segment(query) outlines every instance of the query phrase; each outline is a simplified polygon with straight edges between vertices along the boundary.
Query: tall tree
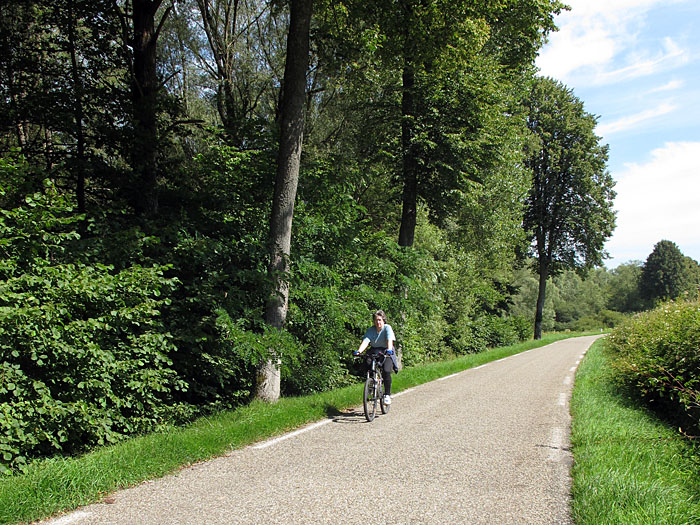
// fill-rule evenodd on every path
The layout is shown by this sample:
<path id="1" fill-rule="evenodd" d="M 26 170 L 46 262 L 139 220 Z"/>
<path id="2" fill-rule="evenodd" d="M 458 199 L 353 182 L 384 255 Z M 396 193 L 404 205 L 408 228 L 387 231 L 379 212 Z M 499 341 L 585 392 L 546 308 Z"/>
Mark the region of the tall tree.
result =
<path id="1" fill-rule="evenodd" d="M 280 117 L 280 138 L 277 162 L 277 170 L 270 226 L 270 259 L 268 271 L 273 283 L 272 293 L 267 303 L 265 316 L 267 324 L 276 329 L 282 329 L 287 315 L 289 291 L 289 259 L 291 248 L 291 229 L 298 183 L 304 128 L 304 112 L 306 96 L 306 77 L 309 61 L 310 25 L 314 0 L 290 0 L 290 21 Z M 279 358 L 273 348 L 271 358 L 262 365 L 258 372 L 256 387 L 256 397 L 266 401 L 276 401 L 280 394 L 280 381 Z"/>
<path id="2" fill-rule="evenodd" d="M 455 49 L 459 50 L 454 60 L 441 63 L 442 68 L 451 65 L 451 69 L 474 55 L 485 43 L 488 29 L 478 8 L 469 3 L 437 0 L 428 2 L 409 0 L 402 0 L 399 4 L 398 13 L 394 13 L 395 20 L 385 26 L 391 38 L 395 40 L 401 61 L 402 96 L 401 101 L 401 146 L 403 191 L 401 224 L 399 232 L 399 246 L 412 246 L 414 241 L 419 193 L 419 182 L 423 165 L 421 153 L 427 149 L 420 139 L 421 122 L 419 106 L 423 99 L 420 81 L 424 78 L 423 73 L 427 70 L 447 52 Z"/>
<path id="3" fill-rule="evenodd" d="M 460 208 L 460 198 L 473 190 L 484 171 L 503 168 L 503 152 L 509 149 L 503 136 L 510 135 L 513 127 L 507 120 L 523 121 L 513 114 L 513 107 L 524 92 L 519 86 L 532 68 L 534 58 L 547 33 L 554 29 L 553 17 L 563 5 L 555 0 L 510 0 L 500 3 L 435 0 L 402 0 L 388 3 L 346 0 L 330 9 L 319 9 L 320 26 L 315 33 L 314 42 L 319 45 L 319 36 L 332 36 L 332 45 L 321 45 L 323 67 L 330 56 L 338 71 L 348 75 L 343 80 L 360 82 L 356 90 L 360 95 L 337 122 L 339 126 L 354 125 L 354 118 L 362 123 L 355 144 L 362 149 L 356 157 L 372 160 L 371 165 L 359 171 L 373 174 L 374 184 L 364 181 L 359 187 L 376 187 L 379 198 L 372 198 L 370 209 L 387 209 L 392 221 L 395 209 L 399 210 L 399 244 L 407 246 L 413 245 L 418 207 L 422 200 L 429 205 L 431 219 L 444 218 Z M 335 100 L 347 100 L 354 87 L 345 83 L 334 95 Z M 343 165 L 358 163 L 350 158 Z M 401 201 L 401 209 L 393 204 Z"/>
<path id="4" fill-rule="evenodd" d="M 484 64 L 490 63 L 490 75 L 498 77 L 498 84 L 507 85 L 513 80 L 508 75 L 516 75 L 532 67 L 532 61 L 548 32 L 554 28 L 553 17 L 563 6 L 557 0 L 511 0 L 501 3 L 456 1 L 452 0 L 401 0 L 391 4 L 367 3 L 366 21 L 377 26 L 380 34 L 379 52 L 384 66 L 398 71 L 401 93 L 400 112 L 401 132 L 400 145 L 402 196 L 402 213 L 398 244 L 405 246 L 413 245 L 418 201 L 436 192 L 463 191 L 473 177 L 463 166 L 471 161 L 476 165 L 481 159 L 470 158 L 477 148 L 464 148 L 467 142 L 477 142 L 482 128 L 481 112 L 489 107 L 490 101 L 478 96 L 463 104 L 468 95 L 475 94 L 473 88 L 462 93 L 462 103 L 457 118 L 438 119 L 448 124 L 443 128 L 436 128 L 429 122 L 432 116 L 441 113 L 446 104 L 433 94 L 442 90 L 455 91 L 454 82 L 465 71 L 477 78 L 484 73 Z M 445 170 L 438 170 L 438 177 L 434 177 L 436 163 L 427 158 L 440 149 L 449 152 L 451 159 L 464 159 Z M 449 109 L 441 114 L 448 117 Z"/>
<path id="5" fill-rule="evenodd" d="M 157 95 L 162 86 L 158 77 L 157 60 L 157 44 L 160 32 L 173 6 L 169 5 L 157 21 L 157 14 L 164 0 L 131 0 L 131 13 L 119 9 L 124 30 L 124 40 L 132 50 L 131 65 L 131 93 L 134 134 L 131 151 L 131 163 L 137 182 L 134 193 L 133 204 L 139 214 L 149 216 L 158 213 L 158 195 L 157 191 L 158 171 L 158 112 Z M 131 34 L 127 33 L 130 24 Z"/>
<path id="6" fill-rule="evenodd" d="M 527 124 L 535 139 L 527 148 L 527 166 L 532 170 L 533 182 L 524 219 L 524 227 L 530 236 L 532 253 L 536 260 L 539 277 L 539 287 L 535 318 L 534 337 L 540 340 L 542 333 L 542 315 L 545 299 L 547 278 L 566 269 L 580 269 L 601 265 L 604 255 L 603 245 L 614 229 L 615 224 L 613 180 L 606 168 L 609 147 L 601 144 L 594 132 L 597 121 L 596 117 L 584 111 L 583 103 L 564 84 L 549 78 L 535 78 L 530 93 Z"/>
<path id="7" fill-rule="evenodd" d="M 47 40 L 42 30 L 42 17 L 44 10 L 37 2 L 21 2 L 17 0 L 11 0 L 3 4 L 0 14 L 0 130 L 2 136 L 2 152 L 6 153 L 13 148 L 20 148 L 25 157 L 33 160 L 42 153 L 41 138 L 42 119 L 41 102 L 47 91 L 45 78 L 46 66 L 42 67 L 45 56 L 41 49 Z"/>
<path id="8" fill-rule="evenodd" d="M 685 292 L 692 292 L 697 293 L 698 280 L 697 263 L 685 256 L 674 242 L 666 240 L 662 240 L 655 245 L 642 268 L 640 280 L 640 291 L 644 299 L 653 302 L 663 300 L 675 299 Z"/>

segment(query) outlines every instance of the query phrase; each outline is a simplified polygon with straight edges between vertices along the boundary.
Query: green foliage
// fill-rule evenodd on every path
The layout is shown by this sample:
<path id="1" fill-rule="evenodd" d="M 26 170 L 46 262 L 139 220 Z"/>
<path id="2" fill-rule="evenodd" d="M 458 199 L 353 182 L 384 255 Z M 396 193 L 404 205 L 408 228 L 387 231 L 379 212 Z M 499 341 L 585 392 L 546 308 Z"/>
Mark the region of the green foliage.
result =
<path id="1" fill-rule="evenodd" d="M 341 289 L 341 276 L 329 268 L 303 259 L 295 265 L 290 307 L 286 329 L 299 340 L 304 342 L 304 347 L 298 359 L 282 377 L 285 394 L 307 394 L 345 385 L 354 380 L 348 376 L 348 367 L 351 352 L 358 346 L 356 333 L 360 331 L 367 318 L 368 307 L 365 301 L 369 298 Z M 283 355 L 287 355 L 290 348 L 285 348 Z"/>
<path id="2" fill-rule="evenodd" d="M 132 268 L 113 275 L 108 267 L 85 267 L 68 264 L 35 268 L 24 276 L 5 279 L 0 286 L 0 351 L 2 363 L 2 384 L 0 398 L 3 414 L 0 447 L 4 448 L 4 460 L 17 467 L 28 457 L 58 452 L 71 453 L 84 447 L 112 442 L 128 434 L 153 430 L 168 421 L 173 412 L 173 392 L 187 388 L 171 368 L 172 344 L 159 319 L 159 309 L 165 301 L 160 292 L 169 285 L 160 268 Z"/>
<path id="3" fill-rule="evenodd" d="M 260 203 L 268 201 L 273 165 L 266 151 L 255 150 L 241 151 L 212 139 L 207 150 L 191 159 L 188 174 L 181 174 L 182 181 L 161 193 L 161 204 L 166 207 L 159 218 L 137 223 L 124 214 L 110 214 L 92 223 L 87 236 L 79 247 L 95 261 L 106 261 L 118 268 L 141 262 L 156 264 L 167 261 L 169 277 L 178 282 L 169 295 L 170 302 L 161 309 L 162 320 L 177 350 L 172 354 L 173 368 L 189 385 L 187 391 L 179 392 L 179 399 L 199 414 L 236 406 L 249 400 L 260 355 L 270 352 L 260 348 L 254 352 L 245 349 L 249 343 L 238 344 L 249 337 L 267 337 L 261 313 L 267 288 L 266 275 L 266 230 L 260 226 L 268 222 L 268 207 Z"/>
<path id="4" fill-rule="evenodd" d="M 584 110 L 582 101 L 575 96 L 572 91 L 559 82 L 549 78 L 536 78 L 530 91 L 528 126 L 538 143 L 527 147 L 527 165 L 533 174 L 533 185 L 527 203 L 524 225 L 532 240 L 532 251 L 540 266 L 555 274 L 564 269 L 590 268 L 602 263 L 604 241 L 610 236 L 615 225 L 615 214 L 612 206 L 615 195 L 613 179 L 606 169 L 609 148 L 593 133 L 598 119 Z"/>
<path id="5" fill-rule="evenodd" d="M 583 275 L 571 270 L 565 271 L 555 277 L 550 277 L 547 282 L 547 292 L 543 315 L 543 331 L 583 330 L 605 328 L 624 317 L 606 308 L 614 277 L 604 267 L 587 272 Z M 518 290 L 513 299 L 513 305 L 508 310 L 511 315 L 521 317 L 534 325 L 534 308 L 538 293 L 538 283 L 531 270 L 524 268 L 516 272 L 513 284 Z"/>
<path id="6" fill-rule="evenodd" d="M 663 240 L 655 245 L 642 268 L 640 279 L 640 290 L 643 297 L 649 301 L 654 302 L 678 298 L 685 292 L 690 292 L 697 298 L 699 283 L 697 265 L 692 259 L 685 257 L 674 242 Z"/>
<path id="7" fill-rule="evenodd" d="M 215 322 L 218 337 L 212 342 L 213 350 L 203 353 L 196 365 L 205 369 L 210 377 L 206 377 L 201 373 L 190 376 L 202 383 L 205 377 L 210 386 L 211 394 L 220 402 L 215 404 L 216 408 L 237 406 L 248 400 L 254 386 L 254 376 L 256 368 L 262 363 L 271 358 L 273 350 L 281 357 L 283 375 L 289 376 L 304 354 L 301 345 L 288 331 L 274 329 L 265 325 L 261 333 L 247 328 L 248 322 L 243 319 L 233 320 L 224 309 L 215 312 L 217 316 Z"/>
<path id="8" fill-rule="evenodd" d="M 531 327 L 534 326 L 535 314 L 535 307 L 538 295 L 538 278 L 531 267 L 525 266 L 516 269 L 513 273 L 511 285 L 518 290 L 513 294 L 512 303 L 509 308 L 509 314 L 513 316 L 525 319 L 529 322 Z M 552 293 L 548 293 L 545 298 L 545 302 L 543 310 L 542 325 L 543 331 L 553 331 L 555 326 L 555 320 L 556 314 L 553 304 Z M 548 286 L 552 286 L 551 277 L 547 284 Z"/>
<path id="9" fill-rule="evenodd" d="M 652 311 L 639 314 L 613 331 L 608 340 L 608 344 L 615 357 L 615 366 L 623 383 L 633 388 L 653 407 L 670 417 L 681 417 L 690 420 L 696 431 L 700 428 L 700 355 L 698 351 L 700 344 L 700 302 L 695 300 L 664 303 Z"/>
<path id="10" fill-rule="evenodd" d="M 169 302 L 168 295 L 176 282 L 163 276 L 167 268 L 132 266 L 118 272 L 106 265 L 88 265 L 67 261 L 66 246 L 78 236 L 69 229 L 77 219 L 52 185 L 47 183 L 43 192 L 27 197 L 23 205 L 1 211 L 0 224 L 0 344 L 0 467 L 21 468 L 33 457 L 56 453 L 71 453 L 98 444 L 113 442 L 128 434 L 153 430 L 174 419 L 179 408 L 173 394 L 188 387 L 171 368 L 173 347 L 170 334 L 163 327 L 160 311 Z M 3 174 L 23 169 L 21 165 L 4 163 Z"/>
<path id="11" fill-rule="evenodd" d="M 643 311 L 645 308 L 645 301 L 641 300 L 640 281 L 642 269 L 642 263 L 637 261 L 632 261 L 628 263 L 620 265 L 612 271 L 608 287 L 608 294 L 607 307 L 612 310 L 626 313 Z"/>
<path id="12" fill-rule="evenodd" d="M 120 42 L 122 28 L 113 2 L 106 0 L 71 0 L 43 1 L 6 0 L 0 15 L 0 52 L 6 65 L 0 72 L 0 91 L 3 100 L 14 101 L 0 105 L 0 119 L 3 123 L 3 147 L 10 145 L 19 147 L 33 166 L 47 168 L 60 181 L 64 191 L 98 201 L 118 185 L 114 174 L 122 170 L 126 134 L 129 126 L 124 126 L 128 103 L 128 90 L 122 89 L 129 77 L 125 46 Z M 87 197 L 77 180 L 82 177 L 84 181 L 94 181 L 93 191 Z"/>
<path id="13" fill-rule="evenodd" d="M 601 330 L 606 329 L 613 328 L 621 324 L 630 317 L 628 315 L 615 311 L 603 309 L 594 313 L 588 314 L 570 323 L 569 326 L 572 330 L 579 331 Z"/>

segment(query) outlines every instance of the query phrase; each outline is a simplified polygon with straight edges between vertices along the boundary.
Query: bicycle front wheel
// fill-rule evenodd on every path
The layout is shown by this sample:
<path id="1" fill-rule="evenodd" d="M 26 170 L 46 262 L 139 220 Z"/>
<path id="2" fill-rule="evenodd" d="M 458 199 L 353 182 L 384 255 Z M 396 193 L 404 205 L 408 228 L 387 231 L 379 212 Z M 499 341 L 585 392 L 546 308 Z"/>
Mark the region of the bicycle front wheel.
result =
<path id="1" fill-rule="evenodd" d="M 364 386 L 363 403 L 365 416 L 368 422 L 372 422 L 375 417 L 376 413 L 377 402 L 376 387 L 374 378 L 370 376 L 367 379 Z"/>

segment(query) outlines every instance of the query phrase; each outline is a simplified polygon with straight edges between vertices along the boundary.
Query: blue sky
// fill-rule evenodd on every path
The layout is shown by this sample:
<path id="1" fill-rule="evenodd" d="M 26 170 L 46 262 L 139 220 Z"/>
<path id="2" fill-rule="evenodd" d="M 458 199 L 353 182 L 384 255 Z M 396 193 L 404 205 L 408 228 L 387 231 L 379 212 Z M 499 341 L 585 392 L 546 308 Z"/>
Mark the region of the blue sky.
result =
<path id="1" fill-rule="evenodd" d="M 700 1 L 691 0 L 564 0 L 572 8 L 557 17 L 558 32 L 551 34 L 537 61 L 541 75 L 556 78 L 568 86 L 583 103 L 586 111 L 599 117 L 596 133 L 610 146 L 608 168 L 616 183 L 617 227 L 605 246 L 610 258 L 604 263 L 609 269 L 632 260 L 645 261 L 656 243 L 663 239 L 675 242 L 684 254 L 700 262 L 700 28 Z"/>

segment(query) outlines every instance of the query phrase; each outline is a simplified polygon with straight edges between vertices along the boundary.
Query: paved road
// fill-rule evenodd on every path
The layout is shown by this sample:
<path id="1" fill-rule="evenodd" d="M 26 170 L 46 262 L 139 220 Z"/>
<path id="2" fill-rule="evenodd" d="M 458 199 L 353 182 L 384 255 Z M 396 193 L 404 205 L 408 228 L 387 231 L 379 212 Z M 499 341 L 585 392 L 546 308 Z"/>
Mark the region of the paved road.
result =
<path id="1" fill-rule="evenodd" d="M 361 407 L 279 439 L 238 450 L 219 458 L 187 468 L 171 476 L 115 493 L 111 503 L 94 504 L 49 522 L 53 525 L 96 524 L 417 524 L 430 523 L 503 524 L 568 524 L 571 456 L 569 449 L 569 399 L 576 367 L 595 337 L 564 340 L 476 368 L 397 394 L 389 415 L 377 417 L 372 424 L 365 422 Z"/>

